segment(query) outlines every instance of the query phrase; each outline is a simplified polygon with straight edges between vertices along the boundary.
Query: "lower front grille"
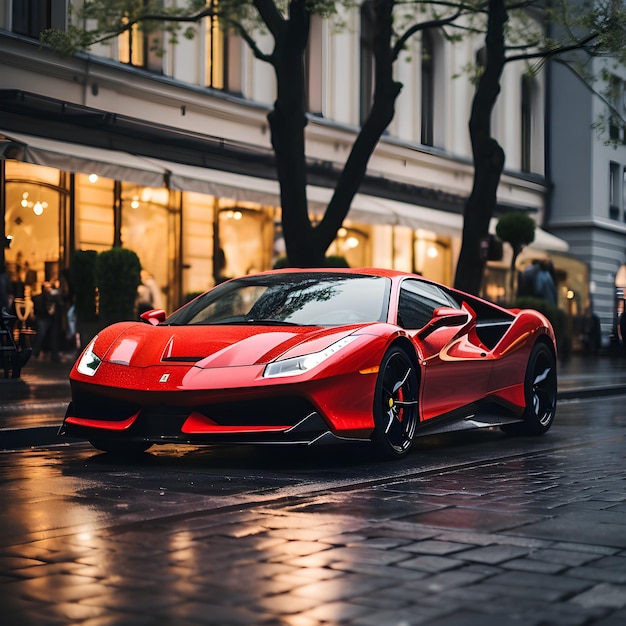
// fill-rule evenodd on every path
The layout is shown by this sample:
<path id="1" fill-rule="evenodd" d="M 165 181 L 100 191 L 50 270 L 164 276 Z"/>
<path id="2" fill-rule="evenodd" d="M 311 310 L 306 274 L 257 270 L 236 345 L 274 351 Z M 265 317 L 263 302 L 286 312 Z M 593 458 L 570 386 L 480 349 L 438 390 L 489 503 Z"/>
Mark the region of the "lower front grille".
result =
<path id="1" fill-rule="evenodd" d="M 283 396 L 273 398 L 249 400 L 218 404 L 211 404 L 195 407 L 195 410 L 217 423 L 224 426 L 267 426 L 278 425 L 293 426 L 316 410 L 312 404 L 303 398 L 292 396 Z"/>
<path id="2" fill-rule="evenodd" d="M 115 421 L 123 421 L 138 413 L 140 422 L 145 425 L 156 424 L 148 428 L 156 433 L 161 425 L 170 433 L 174 424 L 180 425 L 194 412 L 200 413 L 215 423 L 224 427 L 243 426 L 257 427 L 276 426 L 292 427 L 318 409 L 305 399 L 295 396 L 283 396 L 198 405 L 173 404 L 183 397 L 173 392 L 166 403 L 155 403 L 155 396 L 146 391 L 145 402 L 133 402 L 112 398 L 82 390 L 73 390 L 73 412 L 75 416 L 98 420 Z M 165 399 L 161 394 L 159 399 Z"/>
<path id="3" fill-rule="evenodd" d="M 72 402 L 75 415 L 83 417 L 113 421 L 117 420 L 122 421 L 137 413 L 140 409 L 141 405 L 96 394 L 81 392 L 74 392 L 72 395 Z"/>

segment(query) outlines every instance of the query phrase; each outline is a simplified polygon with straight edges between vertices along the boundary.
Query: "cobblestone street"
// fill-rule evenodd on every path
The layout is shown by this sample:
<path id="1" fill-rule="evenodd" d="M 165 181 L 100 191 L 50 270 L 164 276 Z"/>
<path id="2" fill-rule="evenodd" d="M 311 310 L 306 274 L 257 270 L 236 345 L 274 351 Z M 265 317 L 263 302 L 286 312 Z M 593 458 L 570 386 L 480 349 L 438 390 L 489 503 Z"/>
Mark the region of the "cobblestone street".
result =
<path id="1" fill-rule="evenodd" d="M 2 515 L 0 596 L 7 626 L 74 624 L 89 626 L 150 624 L 278 624 L 305 626 L 318 624 L 463 626 L 515 624 L 622 625 L 626 619 L 626 418 L 621 397 L 564 402 L 559 410 L 560 421 L 545 438 L 513 440 L 496 432 L 421 440 L 407 462 L 369 466 L 358 457 L 342 459 L 341 453 L 282 456 L 261 463 L 262 453 L 230 459 L 196 451 L 181 456 L 168 446 L 139 465 L 118 465 L 82 446 L 2 455 L 3 490 L 7 505 Z"/>

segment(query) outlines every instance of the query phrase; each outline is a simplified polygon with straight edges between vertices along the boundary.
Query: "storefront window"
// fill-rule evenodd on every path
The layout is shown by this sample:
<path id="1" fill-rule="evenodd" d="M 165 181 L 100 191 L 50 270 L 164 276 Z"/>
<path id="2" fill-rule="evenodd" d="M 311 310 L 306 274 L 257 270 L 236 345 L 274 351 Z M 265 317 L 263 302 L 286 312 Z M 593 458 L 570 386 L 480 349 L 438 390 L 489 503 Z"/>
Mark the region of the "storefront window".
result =
<path id="1" fill-rule="evenodd" d="M 450 246 L 449 242 L 439 238 L 434 232 L 418 229 L 414 232 L 415 236 L 413 248 L 414 250 L 414 271 L 419 274 L 429 279 L 444 284 L 450 284 Z"/>
<path id="2" fill-rule="evenodd" d="M 168 239 L 169 227 L 168 213 L 169 191 L 164 188 L 139 187 L 130 183 L 122 183 L 122 205 L 121 238 L 123 247 L 134 251 L 138 256 L 143 270 L 155 280 L 158 287 L 158 297 L 152 303 L 154 307 L 168 309 L 167 293 L 170 250 Z"/>
<path id="3" fill-rule="evenodd" d="M 273 223 L 271 210 L 262 208 L 256 209 L 237 204 L 225 205 L 223 201 L 218 211 L 216 220 L 218 244 L 214 261 L 214 268 L 216 279 L 220 280 L 241 276 L 270 268 L 273 236 Z"/>
<path id="4" fill-rule="evenodd" d="M 327 256 L 336 256 L 345 258 L 350 267 L 363 267 L 369 265 L 368 259 L 370 258 L 369 243 L 369 233 L 365 231 L 367 227 L 362 228 L 348 227 L 343 227 L 339 229 L 336 239 L 327 251 Z"/>
<path id="5" fill-rule="evenodd" d="M 59 186 L 60 174 L 58 170 L 23 163 L 8 161 L 5 169 L 6 182 L 5 233 L 11 240 L 11 247 L 4 253 L 8 268 L 19 292 L 24 285 L 32 294 L 39 293 L 43 280 L 55 280 L 59 278 L 59 267 L 60 231 L 59 218 L 63 194 Z"/>
<path id="6" fill-rule="evenodd" d="M 75 181 L 76 231 L 76 248 L 86 250 L 95 250 L 99 252 L 110 249 L 114 241 L 114 215 L 113 211 L 114 197 L 114 180 L 100 177 L 94 174 L 90 175 L 76 174 Z"/>
<path id="7" fill-rule="evenodd" d="M 193 192 L 184 192 L 183 197 L 182 242 L 183 263 L 182 268 L 182 294 L 184 302 L 197 294 L 207 290 L 214 285 L 213 253 L 214 241 L 215 206 L 217 201 L 214 196 Z"/>

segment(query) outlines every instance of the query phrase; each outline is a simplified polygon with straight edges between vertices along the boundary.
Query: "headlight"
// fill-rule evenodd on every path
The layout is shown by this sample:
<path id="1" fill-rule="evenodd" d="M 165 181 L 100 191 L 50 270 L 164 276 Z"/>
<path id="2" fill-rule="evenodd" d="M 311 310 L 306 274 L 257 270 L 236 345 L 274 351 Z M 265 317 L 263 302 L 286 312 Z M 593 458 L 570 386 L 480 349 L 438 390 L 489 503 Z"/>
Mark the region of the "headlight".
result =
<path id="1" fill-rule="evenodd" d="M 81 357 L 77 365 L 77 371 L 84 375 L 92 377 L 94 376 L 102 360 L 93 352 L 93 347 L 97 338 L 97 334 L 92 341 L 88 345 Z"/>
<path id="2" fill-rule="evenodd" d="M 321 351 L 297 357 L 280 360 L 270 363 L 266 367 L 264 371 L 264 377 L 280 377 L 298 375 L 313 369 L 332 356 L 357 338 L 354 336 L 349 336 L 341 339 Z"/>

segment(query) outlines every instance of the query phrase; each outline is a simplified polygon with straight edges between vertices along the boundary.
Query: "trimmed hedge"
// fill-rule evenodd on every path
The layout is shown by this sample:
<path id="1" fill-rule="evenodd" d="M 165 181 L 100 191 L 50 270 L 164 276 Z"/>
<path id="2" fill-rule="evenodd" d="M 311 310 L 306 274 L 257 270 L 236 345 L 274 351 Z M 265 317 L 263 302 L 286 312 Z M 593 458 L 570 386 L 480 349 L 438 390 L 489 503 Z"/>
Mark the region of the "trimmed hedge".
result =
<path id="1" fill-rule="evenodd" d="M 136 319 L 136 311 L 137 289 L 141 281 L 140 276 L 141 266 L 139 258 L 134 251 L 122 248 L 114 248 L 102 252 L 98 255 L 95 269 L 95 279 L 99 292 L 99 310 L 101 320 L 108 324 L 120 321 Z"/>

